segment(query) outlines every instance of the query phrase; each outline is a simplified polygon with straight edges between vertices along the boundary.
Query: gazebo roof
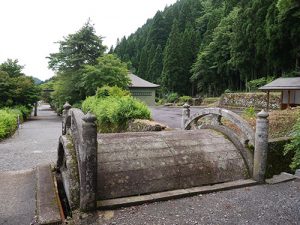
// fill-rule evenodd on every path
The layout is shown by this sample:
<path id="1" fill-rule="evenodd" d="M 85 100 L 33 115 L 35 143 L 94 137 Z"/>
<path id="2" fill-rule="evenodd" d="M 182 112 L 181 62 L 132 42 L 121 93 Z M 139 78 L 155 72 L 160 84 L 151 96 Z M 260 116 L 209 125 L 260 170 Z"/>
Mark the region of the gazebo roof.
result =
<path id="1" fill-rule="evenodd" d="M 273 91 L 280 90 L 300 90 L 300 77 L 294 77 L 290 78 L 279 78 L 259 88 L 259 90 L 266 91 L 275 90 Z"/>
<path id="2" fill-rule="evenodd" d="M 156 88 L 160 86 L 160 85 L 155 84 L 147 81 L 133 74 L 129 74 L 129 76 L 131 80 L 131 84 L 128 86 L 134 88 L 134 87 L 139 88 Z"/>

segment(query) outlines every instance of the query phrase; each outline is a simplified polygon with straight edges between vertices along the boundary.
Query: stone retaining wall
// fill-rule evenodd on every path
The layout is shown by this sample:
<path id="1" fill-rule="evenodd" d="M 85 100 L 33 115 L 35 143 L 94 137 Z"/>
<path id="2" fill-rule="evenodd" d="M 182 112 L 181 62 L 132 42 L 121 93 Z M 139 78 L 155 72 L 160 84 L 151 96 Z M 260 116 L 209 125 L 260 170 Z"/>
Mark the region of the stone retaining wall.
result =
<path id="1" fill-rule="evenodd" d="M 221 96 L 220 103 L 220 107 L 224 107 L 225 108 L 229 107 L 246 108 L 253 106 L 257 109 L 262 109 L 267 107 L 267 94 L 262 92 L 257 92 L 255 93 L 226 93 Z M 270 97 L 269 108 L 272 109 L 278 109 L 280 108 L 280 104 L 281 98 L 280 93 L 270 93 Z"/>

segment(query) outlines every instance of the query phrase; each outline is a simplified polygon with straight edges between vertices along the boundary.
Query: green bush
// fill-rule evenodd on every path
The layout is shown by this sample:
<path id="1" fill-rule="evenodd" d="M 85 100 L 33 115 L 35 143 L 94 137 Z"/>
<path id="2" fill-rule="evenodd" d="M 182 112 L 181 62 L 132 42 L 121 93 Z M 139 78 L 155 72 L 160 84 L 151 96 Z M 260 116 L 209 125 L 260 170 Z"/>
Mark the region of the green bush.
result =
<path id="1" fill-rule="evenodd" d="M 177 101 L 179 97 L 177 93 L 170 93 L 167 97 L 167 102 L 172 103 L 176 102 Z"/>
<path id="2" fill-rule="evenodd" d="M 130 92 L 126 90 L 124 90 L 116 86 L 111 87 L 109 86 L 104 86 L 102 87 L 97 89 L 96 95 L 98 98 L 102 98 L 110 96 L 115 97 L 130 96 Z"/>
<path id="3" fill-rule="evenodd" d="M 292 170 L 295 170 L 300 168 L 300 117 L 299 117 L 293 128 L 292 135 L 292 139 L 290 143 L 285 145 L 285 154 L 291 153 L 294 154 L 291 165 L 290 166 Z"/>
<path id="4" fill-rule="evenodd" d="M 255 107 L 251 106 L 249 107 L 248 107 L 245 109 L 244 109 L 243 113 L 246 117 L 251 118 L 255 118 L 256 116 L 256 114 Z"/>
<path id="5" fill-rule="evenodd" d="M 4 108 L 6 109 L 0 109 L 0 140 L 1 140 L 13 134 L 17 128 L 18 117 L 18 113 L 22 113 L 21 112 L 15 109 Z"/>
<path id="6" fill-rule="evenodd" d="M 72 108 L 76 108 L 81 109 L 82 107 L 82 101 L 78 102 L 77 102 L 73 104 L 72 103 Z"/>
<path id="7" fill-rule="evenodd" d="M 263 77 L 261 78 L 249 81 L 247 84 L 247 89 L 250 91 L 254 91 L 258 90 L 258 88 L 267 84 L 268 83 L 269 83 L 274 80 L 274 77 Z"/>
<path id="8" fill-rule="evenodd" d="M 162 105 L 166 103 L 165 100 L 166 99 L 156 99 L 156 105 Z"/>
<path id="9" fill-rule="evenodd" d="M 192 99 L 192 97 L 188 96 L 183 96 L 179 97 L 179 103 L 186 103 L 187 101 L 189 104 Z"/>
<path id="10" fill-rule="evenodd" d="M 25 120 L 29 118 L 30 116 L 32 111 L 32 107 L 27 107 L 22 105 L 18 105 L 14 107 L 13 108 L 13 109 L 18 110 L 18 114 L 23 117 L 21 118 L 24 120 Z"/>
<path id="11" fill-rule="evenodd" d="M 88 97 L 82 104 L 82 108 L 84 112 L 92 112 L 97 118 L 97 123 L 98 131 L 105 133 L 117 132 L 121 132 L 126 130 L 129 121 L 133 119 L 151 119 L 151 114 L 148 108 L 145 104 L 134 98 L 130 96 L 121 96 L 119 91 L 112 95 L 108 94 L 108 96 L 103 90 L 99 89 L 96 96 Z M 122 94 L 127 93 L 126 91 Z M 110 93 L 109 90 L 107 93 Z M 101 94 L 105 93 L 105 95 Z M 115 88 L 112 89 L 116 90 Z"/>

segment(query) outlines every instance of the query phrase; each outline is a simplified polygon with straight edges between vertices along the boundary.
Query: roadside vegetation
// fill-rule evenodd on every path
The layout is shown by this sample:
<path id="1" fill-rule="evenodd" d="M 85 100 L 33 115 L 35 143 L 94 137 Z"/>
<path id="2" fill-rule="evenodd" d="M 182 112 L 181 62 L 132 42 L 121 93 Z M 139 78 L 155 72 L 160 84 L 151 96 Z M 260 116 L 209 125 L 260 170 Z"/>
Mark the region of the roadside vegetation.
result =
<path id="1" fill-rule="evenodd" d="M 84 112 L 92 112 L 97 118 L 97 122 L 98 130 L 102 133 L 120 132 L 125 131 L 130 121 L 136 119 L 151 119 L 151 114 L 147 106 L 143 103 L 136 99 L 132 97 L 128 91 L 119 88 L 115 86 L 113 87 L 105 86 L 99 89 L 98 88 L 96 95 L 88 97 L 82 104 L 82 108 Z"/>
<path id="2" fill-rule="evenodd" d="M 285 154 L 287 154 L 292 153 L 294 156 L 292 160 L 293 160 L 291 166 L 290 164 L 291 169 L 295 171 L 295 170 L 300 168 L 300 113 L 296 123 L 294 124 L 291 135 L 292 139 L 290 143 L 285 146 Z"/>
<path id="3" fill-rule="evenodd" d="M 40 91 L 32 77 L 24 76 L 26 75 L 22 72 L 23 66 L 19 65 L 17 60 L 9 59 L 1 64 L 0 65 L 0 140 L 1 140 L 13 134 L 17 128 L 18 122 L 22 122 L 27 119 L 30 115 L 34 104 L 39 99 Z"/>
<path id="4" fill-rule="evenodd" d="M 130 81 L 128 74 L 127 64 L 122 62 L 115 55 L 109 54 L 105 54 L 106 47 L 102 43 L 102 37 L 96 35 L 96 32 L 92 24 L 89 21 L 74 34 L 70 34 L 61 41 L 59 41 L 59 51 L 56 53 L 51 53 L 48 59 L 49 68 L 56 72 L 55 76 L 43 84 L 43 88 L 54 89 L 53 94 L 45 93 L 43 97 L 48 102 L 59 112 L 61 112 L 63 104 L 67 101 L 72 105 L 79 106 L 88 96 L 92 96 L 96 94 L 97 89 L 106 85 L 113 86 L 117 86 L 123 89 L 127 87 Z"/>
<path id="5" fill-rule="evenodd" d="M 21 123 L 25 120 L 30 116 L 31 110 L 26 107 L 22 106 L 17 106 L 12 108 L 8 108 L 8 107 L 0 109 L 0 140 L 4 139 L 4 138 L 8 137 L 14 133 L 18 127 L 18 122 Z"/>

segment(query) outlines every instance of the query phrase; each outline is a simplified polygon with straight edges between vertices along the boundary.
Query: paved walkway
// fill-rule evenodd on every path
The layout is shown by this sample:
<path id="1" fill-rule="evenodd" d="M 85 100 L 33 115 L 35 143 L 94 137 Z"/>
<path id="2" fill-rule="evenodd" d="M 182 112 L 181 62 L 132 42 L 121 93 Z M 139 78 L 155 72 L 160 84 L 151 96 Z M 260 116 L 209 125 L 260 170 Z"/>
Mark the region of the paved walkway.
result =
<path id="1" fill-rule="evenodd" d="M 36 176 L 34 170 L 25 170 L 27 171 L 0 172 L 0 179 L 1 183 L 0 194 L 0 225 L 28 225 L 34 221 L 35 212 L 36 206 L 35 198 L 36 192 Z"/>
<path id="2" fill-rule="evenodd" d="M 170 107 L 158 106 L 157 106 L 150 107 L 150 108 L 152 115 L 152 117 L 154 121 L 160 122 L 166 125 L 171 128 L 181 128 L 182 112 L 183 108 L 181 107 Z M 191 107 L 191 115 L 197 112 L 200 108 L 198 106 L 197 108 Z"/>
<path id="3" fill-rule="evenodd" d="M 163 123 L 171 128 L 175 128 L 176 129 L 181 128 L 182 112 L 183 108 L 181 107 L 174 107 L 156 106 L 151 106 L 150 108 L 152 115 L 153 120 L 159 122 Z M 205 106 L 201 106 L 193 107 L 193 106 L 190 108 L 191 112 L 190 110 L 191 116 L 201 109 L 206 107 Z M 238 114 L 242 114 L 242 111 L 237 109 L 233 109 L 235 110 L 230 110 Z"/>
<path id="4" fill-rule="evenodd" d="M 15 225 L 19 224 L 29 225 L 34 219 L 36 207 L 35 197 L 36 193 L 36 176 L 34 168 L 39 164 L 50 163 L 54 163 L 56 160 L 57 148 L 59 135 L 61 134 L 61 119 L 51 110 L 49 105 L 41 105 L 38 110 L 38 117 L 33 117 L 28 121 L 22 124 L 21 126 L 12 137 L 0 143 L 0 221 L 0 225 Z"/>
<path id="5" fill-rule="evenodd" d="M 49 105 L 41 105 L 38 109 L 38 117 L 33 117 L 28 121 L 22 124 L 21 126 L 12 137 L 4 141 L 0 142 L 0 171 L 23 170 L 32 168 L 39 164 L 56 162 L 58 139 L 61 133 L 61 118 L 59 117 L 51 110 Z"/>

